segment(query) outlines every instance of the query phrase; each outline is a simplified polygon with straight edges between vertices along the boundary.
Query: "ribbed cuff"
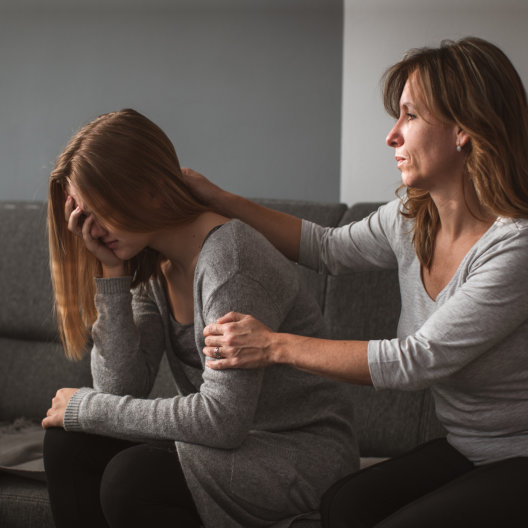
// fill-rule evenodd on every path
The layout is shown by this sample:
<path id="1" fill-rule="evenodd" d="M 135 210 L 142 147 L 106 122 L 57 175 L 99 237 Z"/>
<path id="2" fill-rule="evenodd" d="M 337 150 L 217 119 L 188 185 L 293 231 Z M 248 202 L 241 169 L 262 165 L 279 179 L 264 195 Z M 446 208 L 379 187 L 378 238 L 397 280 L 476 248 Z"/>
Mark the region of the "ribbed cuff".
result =
<path id="1" fill-rule="evenodd" d="M 69 401 L 64 414 L 64 429 L 67 431 L 83 431 L 79 421 L 79 411 L 81 402 L 85 395 L 89 393 L 94 392 L 94 389 L 88 388 L 81 388 L 73 394 Z"/>
<path id="2" fill-rule="evenodd" d="M 131 279 L 130 275 L 125 277 L 111 278 L 95 278 L 96 289 L 96 293 L 111 294 L 130 293 L 131 283 Z"/>

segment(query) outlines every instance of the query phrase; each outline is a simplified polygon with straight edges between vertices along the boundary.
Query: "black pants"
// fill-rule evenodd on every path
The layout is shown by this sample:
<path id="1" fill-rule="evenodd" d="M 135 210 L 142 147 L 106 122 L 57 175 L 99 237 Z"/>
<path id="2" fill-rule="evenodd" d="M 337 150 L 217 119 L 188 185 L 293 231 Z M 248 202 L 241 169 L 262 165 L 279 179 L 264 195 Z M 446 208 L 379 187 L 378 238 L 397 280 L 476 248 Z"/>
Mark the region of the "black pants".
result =
<path id="1" fill-rule="evenodd" d="M 122 528 L 143 528 L 147 526 L 179 528 L 199 528 L 200 520 L 190 492 L 187 486 L 174 445 L 137 444 L 101 436 L 69 432 L 58 428 L 46 430 L 44 444 L 44 461 L 53 516 L 57 528 L 96 528 L 101 527 Z"/>
<path id="2" fill-rule="evenodd" d="M 445 439 L 438 439 L 421 446 L 409 453 L 368 468 L 346 477 L 338 482 L 327 491 L 322 502 L 323 528 L 471 528 L 528 527 L 528 458 L 514 458 L 482 466 L 476 466 L 448 444 Z"/>

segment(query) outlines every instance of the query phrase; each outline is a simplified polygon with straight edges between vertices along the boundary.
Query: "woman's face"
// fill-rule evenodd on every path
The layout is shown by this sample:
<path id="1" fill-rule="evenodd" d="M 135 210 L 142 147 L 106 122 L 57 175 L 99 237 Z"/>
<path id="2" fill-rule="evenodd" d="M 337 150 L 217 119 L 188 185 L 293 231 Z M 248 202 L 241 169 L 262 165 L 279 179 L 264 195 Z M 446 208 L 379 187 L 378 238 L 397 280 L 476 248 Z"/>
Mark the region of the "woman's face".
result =
<path id="1" fill-rule="evenodd" d="M 395 125 L 386 138 L 386 143 L 395 149 L 395 157 L 398 167 L 402 174 L 402 183 L 406 186 L 426 190 L 431 192 L 447 186 L 459 185 L 464 171 L 464 155 L 456 150 L 457 143 L 462 141 L 458 134 L 459 130 L 455 124 L 443 124 L 431 114 L 422 103 L 418 86 L 411 77 L 406 83 L 400 99 L 400 115 Z"/>
<path id="2" fill-rule="evenodd" d="M 93 222 L 90 229 L 90 236 L 98 240 L 115 254 L 119 258 L 123 260 L 128 260 L 140 253 L 143 249 L 149 245 L 149 234 L 145 233 L 129 232 L 112 226 L 108 223 L 98 218 L 90 211 L 78 190 L 74 185 L 70 183 L 67 189 L 68 194 L 73 198 L 75 204 L 72 208 L 78 207 L 84 216 L 82 221 L 93 215 Z"/>

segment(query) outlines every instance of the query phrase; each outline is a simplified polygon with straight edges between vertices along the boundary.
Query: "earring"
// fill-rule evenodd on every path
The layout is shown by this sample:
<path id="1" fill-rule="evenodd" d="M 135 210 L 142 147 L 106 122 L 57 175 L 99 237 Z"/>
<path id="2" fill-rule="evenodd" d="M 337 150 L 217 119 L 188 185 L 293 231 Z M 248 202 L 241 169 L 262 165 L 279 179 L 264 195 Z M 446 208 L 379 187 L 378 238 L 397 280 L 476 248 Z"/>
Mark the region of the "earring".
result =
<path id="1" fill-rule="evenodd" d="M 461 152 L 462 150 L 462 148 L 458 143 L 456 147 L 457 152 Z"/>

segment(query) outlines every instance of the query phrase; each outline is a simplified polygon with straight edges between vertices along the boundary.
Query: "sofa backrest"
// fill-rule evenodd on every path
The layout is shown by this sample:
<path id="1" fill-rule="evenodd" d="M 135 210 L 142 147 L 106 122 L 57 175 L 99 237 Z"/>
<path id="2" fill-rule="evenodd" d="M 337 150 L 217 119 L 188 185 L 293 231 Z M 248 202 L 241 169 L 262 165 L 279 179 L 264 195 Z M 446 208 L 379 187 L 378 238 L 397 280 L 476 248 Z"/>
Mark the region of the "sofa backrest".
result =
<path id="1" fill-rule="evenodd" d="M 361 455 L 369 457 L 394 456 L 405 452 L 430 439 L 446 435 L 437 419 L 430 390 L 415 391 L 411 392 L 388 390 L 377 391 L 371 387 L 365 387 L 350 385 L 350 392 L 354 405 Z M 357 273 L 348 276 L 328 277 L 327 294 L 325 306 L 325 318 L 335 339 L 357 339 L 362 340 L 395 338 L 401 306 L 398 274 L 395 270 Z M 382 203 L 360 203 L 349 208 L 341 219 L 338 225 L 344 225 L 360 220 L 377 209 Z"/>
<path id="2" fill-rule="evenodd" d="M 9 420 L 23 416 L 37 421 L 43 418 L 57 389 L 63 387 L 74 387 L 91 385 L 91 378 L 87 358 L 78 364 L 66 360 L 59 340 L 54 316 L 49 268 L 46 223 L 46 204 L 41 202 L 2 202 L 0 204 L 0 238 L 2 251 L 0 260 L 0 421 Z"/>

